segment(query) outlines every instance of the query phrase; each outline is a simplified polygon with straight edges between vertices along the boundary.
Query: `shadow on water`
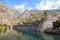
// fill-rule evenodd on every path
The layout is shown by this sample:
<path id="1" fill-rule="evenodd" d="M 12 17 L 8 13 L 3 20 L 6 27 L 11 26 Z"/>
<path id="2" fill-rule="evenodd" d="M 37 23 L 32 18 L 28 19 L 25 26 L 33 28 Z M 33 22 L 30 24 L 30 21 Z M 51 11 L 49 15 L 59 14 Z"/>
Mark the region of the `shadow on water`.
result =
<path id="1" fill-rule="evenodd" d="M 21 30 L 17 28 L 13 28 L 13 30 L 9 30 L 9 31 L 5 33 L 3 31 L 4 34 L 1 35 L 0 33 L 0 40 L 60 40 L 60 35 L 52 35 L 39 32 L 28 30 Z"/>
<path id="2" fill-rule="evenodd" d="M 19 33 L 21 32 L 23 36 L 25 35 L 29 37 L 29 40 L 35 40 L 35 39 L 38 40 L 43 40 L 45 39 L 41 36 L 43 35 L 39 35 L 41 34 L 38 32 L 27 30 L 26 31 L 14 29 Z M 31 38 L 32 36 L 32 39 Z"/>
<path id="3" fill-rule="evenodd" d="M 60 38 L 60 36 L 57 35 L 52 35 L 39 32 L 27 30 L 25 30 L 13 29 L 16 30 L 19 34 L 21 32 L 23 36 L 26 35 L 25 37 L 28 36 L 30 38 L 28 40 L 57 40 L 59 38 L 60 40 L 59 36 Z M 56 37 L 58 36 L 58 38 Z M 31 38 L 32 36 L 32 39 Z"/>
<path id="4" fill-rule="evenodd" d="M 60 35 L 54 35 L 53 38 L 54 36 L 54 40 L 60 40 Z"/>

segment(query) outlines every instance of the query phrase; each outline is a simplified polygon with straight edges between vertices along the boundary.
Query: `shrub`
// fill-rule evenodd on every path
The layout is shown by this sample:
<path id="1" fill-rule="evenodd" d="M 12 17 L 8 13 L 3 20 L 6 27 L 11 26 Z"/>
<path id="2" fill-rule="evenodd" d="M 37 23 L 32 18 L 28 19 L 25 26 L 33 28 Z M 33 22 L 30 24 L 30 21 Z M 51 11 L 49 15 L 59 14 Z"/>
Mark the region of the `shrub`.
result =
<path id="1" fill-rule="evenodd" d="M 6 24 L 0 24 L 0 32 L 6 32 L 8 25 Z"/>
<path id="2" fill-rule="evenodd" d="M 60 27 L 60 20 L 56 20 L 56 22 L 53 22 L 53 26 L 56 27 Z"/>
<path id="3" fill-rule="evenodd" d="M 6 24 L 4 24 L 1 26 L 8 27 L 8 25 Z"/>

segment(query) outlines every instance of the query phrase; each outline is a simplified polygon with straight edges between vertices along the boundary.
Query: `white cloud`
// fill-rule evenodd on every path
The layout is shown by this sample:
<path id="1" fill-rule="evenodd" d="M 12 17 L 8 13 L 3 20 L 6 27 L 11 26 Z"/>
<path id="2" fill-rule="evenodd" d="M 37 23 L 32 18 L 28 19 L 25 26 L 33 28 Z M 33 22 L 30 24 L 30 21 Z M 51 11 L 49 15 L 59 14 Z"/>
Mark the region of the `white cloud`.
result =
<path id="1" fill-rule="evenodd" d="M 25 10 L 25 4 L 20 4 L 22 5 L 16 5 L 14 6 L 16 9 Z"/>
<path id="2" fill-rule="evenodd" d="M 55 9 L 59 9 L 60 7 L 60 0 L 41 0 L 41 2 L 36 4 L 36 9 L 43 10 L 48 10 Z"/>

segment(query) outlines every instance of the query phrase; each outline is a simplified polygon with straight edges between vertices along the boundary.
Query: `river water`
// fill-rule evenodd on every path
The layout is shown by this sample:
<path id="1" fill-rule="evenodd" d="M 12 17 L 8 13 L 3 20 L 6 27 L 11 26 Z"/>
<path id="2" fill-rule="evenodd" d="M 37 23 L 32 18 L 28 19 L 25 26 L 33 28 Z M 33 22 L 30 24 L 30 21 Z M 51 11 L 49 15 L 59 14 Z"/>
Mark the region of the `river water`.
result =
<path id="1" fill-rule="evenodd" d="M 11 29 L 13 30 L 8 29 L 8 30 L 3 31 L 5 32 L 1 31 L 0 32 L 0 40 L 60 40 L 60 35 L 55 35 L 47 34 L 39 32 L 33 31 L 26 31 L 28 30 L 24 31 L 21 31 L 17 29 L 18 30 Z"/>

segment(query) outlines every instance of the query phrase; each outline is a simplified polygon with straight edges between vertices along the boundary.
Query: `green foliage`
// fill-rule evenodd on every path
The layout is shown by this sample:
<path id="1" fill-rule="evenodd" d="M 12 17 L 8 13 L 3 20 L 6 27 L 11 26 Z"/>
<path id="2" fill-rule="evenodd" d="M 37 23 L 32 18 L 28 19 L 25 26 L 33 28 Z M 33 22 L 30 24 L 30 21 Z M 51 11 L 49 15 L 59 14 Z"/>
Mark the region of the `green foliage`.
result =
<path id="1" fill-rule="evenodd" d="M 47 14 L 44 10 L 44 14 L 41 16 L 44 18 L 48 17 L 47 16 Z"/>
<path id="2" fill-rule="evenodd" d="M 60 20 L 55 20 L 57 21 L 53 23 L 53 26 L 56 27 L 60 27 Z"/>
<path id="3" fill-rule="evenodd" d="M 5 32 L 7 29 L 8 25 L 6 24 L 0 24 L 0 32 Z"/>
<path id="4" fill-rule="evenodd" d="M 0 27 L 2 27 L 2 24 L 0 24 Z"/>
<path id="5" fill-rule="evenodd" d="M 56 20 L 56 22 L 54 23 L 60 24 L 60 20 Z"/>
<path id="6" fill-rule="evenodd" d="M 27 24 L 33 22 L 30 20 L 25 20 L 27 21 L 23 22 L 23 24 Z"/>
<path id="7" fill-rule="evenodd" d="M 7 24 L 3 24 L 3 26 L 8 27 L 8 25 Z"/>
<path id="8" fill-rule="evenodd" d="M 8 25 L 6 24 L 0 24 L 0 27 L 8 27 Z"/>

